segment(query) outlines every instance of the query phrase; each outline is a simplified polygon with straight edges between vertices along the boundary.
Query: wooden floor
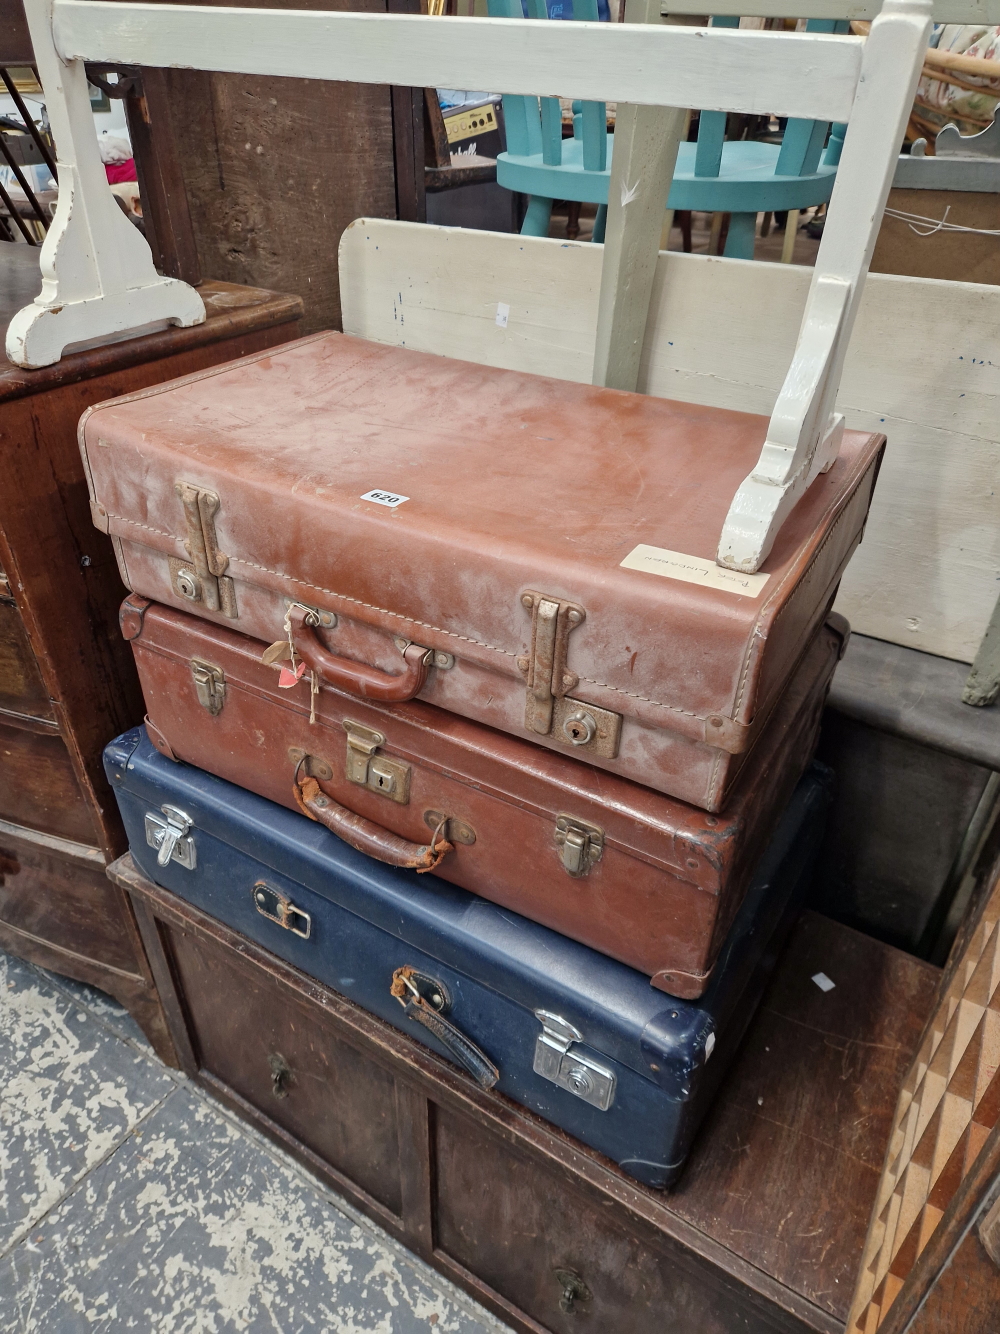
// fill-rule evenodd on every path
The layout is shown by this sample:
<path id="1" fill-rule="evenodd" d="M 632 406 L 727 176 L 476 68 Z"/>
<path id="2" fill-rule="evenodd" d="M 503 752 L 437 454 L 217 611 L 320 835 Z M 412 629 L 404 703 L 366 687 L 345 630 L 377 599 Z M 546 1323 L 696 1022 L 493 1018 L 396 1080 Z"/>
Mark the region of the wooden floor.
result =
<path id="1" fill-rule="evenodd" d="M 330 1192 L 246 1124 L 235 1120 L 197 1086 L 161 1064 L 129 1015 L 103 993 L 0 954 L 0 1334 L 72 1334 L 129 1329 L 174 1334 L 257 1332 L 273 1334 L 418 1334 L 503 1334 L 504 1326 Z"/>

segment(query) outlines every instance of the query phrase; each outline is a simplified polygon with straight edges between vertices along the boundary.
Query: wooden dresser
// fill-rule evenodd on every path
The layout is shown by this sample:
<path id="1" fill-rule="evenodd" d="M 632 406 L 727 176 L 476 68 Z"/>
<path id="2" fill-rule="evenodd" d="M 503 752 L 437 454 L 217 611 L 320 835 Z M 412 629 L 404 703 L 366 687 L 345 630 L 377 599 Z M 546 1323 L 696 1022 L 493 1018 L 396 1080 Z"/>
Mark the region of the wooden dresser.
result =
<path id="1" fill-rule="evenodd" d="M 191 1077 L 271 1136 L 331 1186 L 522 1334 L 618 1334 L 842 1334 L 899 1089 L 931 1006 L 940 970 L 813 913 L 802 917 L 676 1189 L 663 1194 L 641 1186 L 606 1160 L 497 1093 L 485 1092 L 445 1061 L 177 897 L 150 884 L 127 855 L 108 872 L 131 896 L 182 1066 Z M 836 984 L 825 992 L 812 979 L 823 972 Z"/>
<path id="2" fill-rule="evenodd" d="M 177 1064 L 127 897 L 106 879 L 105 866 L 125 850 L 125 837 L 100 763 L 103 744 L 144 716 L 131 654 L 118 629 L 117 609 L 124 594 L 110 541 L 92 525 L 76 430 L 79 415 L 91 404 L 295 338 L 303 306 L 298 297 L 208 281 L 200 289 L 208 311 L 207 322 L 67 355 L 56 365 L 28 372 L 0 358 L 0 887 L 0 949 L 109 991 L 131 1010 L 164 1060 Z M 40 290 L 39 250 L 3 242 L 0 246 L 0 330 Z"/>

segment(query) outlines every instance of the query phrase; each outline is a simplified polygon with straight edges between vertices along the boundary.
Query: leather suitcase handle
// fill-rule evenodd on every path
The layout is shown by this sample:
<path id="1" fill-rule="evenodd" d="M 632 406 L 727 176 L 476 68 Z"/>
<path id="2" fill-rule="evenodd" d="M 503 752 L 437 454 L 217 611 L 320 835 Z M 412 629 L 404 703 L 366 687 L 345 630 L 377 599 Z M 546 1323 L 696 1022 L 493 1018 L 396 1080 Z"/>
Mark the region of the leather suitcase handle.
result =
<path id="1" fill-rule="evenodd" d="M 436 831 L 428 845 L 419 845 L 394 834 L 364 817 L 352 812 L 322 792 L 316 779 L 308 776 L 299 780 L 297 767 L 292 792 L 299 807 L 306 816 L 320 823 L 357 850 L 385 863 L 423 873 L 434 870 L 453 848 L 453 844 L 440 836 L 440 829 Z"/>
<path id="2" fill-rule="evenodd" d="M 412 967 L 406 966 L 394 970 L 390 992 L 401 1004 L 407 1017 L 423 1025 L 445 1046 L 457 1063 L 471 1075 L 482 1088 L 491 1089 L 499 1081 L 499 1070 L 475 1044 L 426 1000 L 413 983 L 412 978 L 418 975 Z"/>
<path id="3" fill-rule="evenodd" d="M 409 643 L 403 654 L 405 669 L 401 675 L 392 675 L 365 664 L 355 662 L 332 653 L 322 644 L 309 620 L 311 612 L 299 606 L 293 606 L 289 613 L 296 651 L 305 664 L 329 685 L 356 695 L 379 702 L 403 702 L 414 698 L 424 686 L 434 651 Z"/>

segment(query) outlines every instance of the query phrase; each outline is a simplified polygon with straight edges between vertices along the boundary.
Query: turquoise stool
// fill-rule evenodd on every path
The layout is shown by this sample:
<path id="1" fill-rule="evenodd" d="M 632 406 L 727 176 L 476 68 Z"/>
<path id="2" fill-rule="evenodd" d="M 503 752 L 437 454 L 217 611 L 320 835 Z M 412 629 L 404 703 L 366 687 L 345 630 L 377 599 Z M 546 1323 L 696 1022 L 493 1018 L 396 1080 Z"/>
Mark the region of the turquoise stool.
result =
<path id="1" fill-rule="evenodd" d="M 725 141 L 726 114 L 704 110 L 700 116 L 697 143 L 681 143 L 666 208 L 731 214 L 724 254 L 729 257 L 752 259 L 757 213 L 798 210 L 829 201 L 846 127 L 835 125 L 824 154 L 828 122 L 789 119 L 780 145 L 749 141 Z M 553 200 L 562 199 L 599 205 L 592 240 L 602 243 L 604 236 L 614 136 L 607 132 L 605 103 L 574 102 L 573 139 L 563 140 L 559 99 L 503 96 L 507 149 L 497 160 L 497 182 L 507 189 L 530 196 L 521 234 L 547 236 Z M 520 0 L 488 0 L 490 17 L 523 17 Z M 573 0 L 573 20 L 597 21 L 597 0 Z M 809 32 L 847 32 L 850 24 L 839 20 L 809 20 Z M 545 0 L 527 0 L 530 18 L 546 19 Z M 712 18 L 713 26 L 738 27 L 739 17 Z"/>

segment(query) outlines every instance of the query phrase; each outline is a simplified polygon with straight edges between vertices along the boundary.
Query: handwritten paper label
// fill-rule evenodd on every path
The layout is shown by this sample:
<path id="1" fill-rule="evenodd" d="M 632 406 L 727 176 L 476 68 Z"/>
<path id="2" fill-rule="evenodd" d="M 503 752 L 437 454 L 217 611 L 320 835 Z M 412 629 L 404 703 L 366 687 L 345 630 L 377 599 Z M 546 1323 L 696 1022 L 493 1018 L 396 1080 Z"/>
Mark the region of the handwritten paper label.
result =
<path id="1" fill-rule="evenodd" d="M 503 328 L 507 328 L 510 311 L 510 306 L 506 303 L 498 302 L 497 307 L 495 322 L 498 327 Z"/>
<path id="2" fill-rule="evenodd" d="M 361 500 L 370 501 L 394 509 L 411 498 L 379 489 L 375 489 L 361 496 Z"/>
<path id="3" fill-rule="evenodd" d="M 655 574 L 736 594 L 757 598 L 770 578 L 768 574 L 748 574 L 718 566 L 714 561 L 640 543 L 621 563 L 621 567 Z"/>

